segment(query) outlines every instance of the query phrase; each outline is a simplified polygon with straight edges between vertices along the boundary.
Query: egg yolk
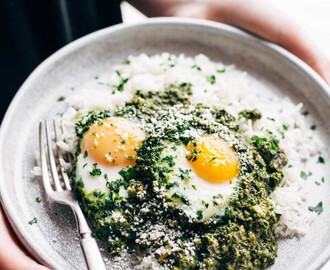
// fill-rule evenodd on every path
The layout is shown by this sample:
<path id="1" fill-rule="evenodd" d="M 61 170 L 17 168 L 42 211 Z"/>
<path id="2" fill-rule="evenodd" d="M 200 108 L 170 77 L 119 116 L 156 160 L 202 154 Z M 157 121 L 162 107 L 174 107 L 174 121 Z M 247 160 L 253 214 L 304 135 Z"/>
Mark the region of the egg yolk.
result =
<path id="1" fill-rule="evenodd" d="M 88 156 L 92 157 L 97 163 L 102 163 L 109 166 L 115 166 L 119 165 L 122 166 L 135 165 L 137 154 L 136 150 L 141 145 L 144 138 L 144 134 L 137 126 L 137 125 L 124 118 L 114 117 L 110 118 L 104 119 L 99 123 L 92 125 L 83 138 L 81 145 L 82 151 L 87 151 Z"/>
<path id="2" fill-rule="evenodd" d="M 187 157 L 192 167 L 198 176 L 211 183 L 223 183 L 228 181 L 236 177 L 239 172 L 239 162 L 237 154 L 233 148 L 229 146 L 227 142 L 220 138 L 215 136 L 209 135 L 203 135 L 195 140 L 188 143 L 187 147 L 188 153 Z"/>

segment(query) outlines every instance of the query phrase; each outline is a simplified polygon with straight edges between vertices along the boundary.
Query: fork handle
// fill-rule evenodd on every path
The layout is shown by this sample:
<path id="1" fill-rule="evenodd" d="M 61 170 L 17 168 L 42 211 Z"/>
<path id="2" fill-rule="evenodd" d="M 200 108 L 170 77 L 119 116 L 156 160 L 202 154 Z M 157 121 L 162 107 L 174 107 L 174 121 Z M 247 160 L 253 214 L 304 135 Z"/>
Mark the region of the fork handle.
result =
<path id="1" fill-rule="evenodd" d="M 81 238 L 81 244 L 86 261 L 89 270 L 104 270 L 106 269 L 101 254 L 100 254 L 98 246 L 95 239 L 90 236 L 88 236 L 84 238 Z"/>

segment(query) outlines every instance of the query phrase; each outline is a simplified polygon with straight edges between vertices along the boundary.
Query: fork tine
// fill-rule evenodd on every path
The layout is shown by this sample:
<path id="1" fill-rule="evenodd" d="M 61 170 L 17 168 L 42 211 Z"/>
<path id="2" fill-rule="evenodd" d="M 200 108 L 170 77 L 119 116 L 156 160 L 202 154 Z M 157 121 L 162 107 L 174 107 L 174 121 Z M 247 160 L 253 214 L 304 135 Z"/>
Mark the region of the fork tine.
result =
<path id="1" fill-rule="evenodd" d="M 70 191 L 71 191 L 71 188 L 69 178 L 67 173 L 61 163 L 61 160 L 64 160 L 63 155 L 63 150 L 59 147 L 57 143 L 60 139 L 60 135 L 63 134 L 63 124 L 61 120 L 61 122 L 60 128 L 56 120 L 54 118 L 53 122 L 55 134 L 55 139 L 57 151 L 57 158 L 60 165 L 61 174 L 64 182 L 65 188 Z M 70 159 L 69 161 L 71 162 Z"/>
<path id="2" fill-rule="evenodd" d="M 64 133 L 65 128 L 64 130 L 64 124 L 62 119 L 60 122 L 60 126 L 61 134 L 65 134 Z M 73 158 L 71 154 L 68 154 L 67 157 L 69 163 L 72 163 L 73 162 Z"/>
<path id="3" fill-rule="evenodd" d="M 43 183 L 47 194 L 49 194 L 53 191 L 52 189 L 50 180 L 49 175 L 47 161 L 45 150 L 44 132 L 44 127 L 42 122 L 40 122 L 39 127 L 39 143 L 40 153 L 40 157 L 42 172 Z"/>
<path id="4" fill-rule="evenodd" d="M 48 155 L 50 166 L 50 170 L 54 181 L 55 189 L 58 191 L 63 191 L 63 189 L 60 182 L 58 174 L 53 151 L 52 146 L 52 142 L 50 133 L 49 128 L 48 122 L 46 120 L 45 122 L 45 126 L 47 141 L 48 151 Z"/>

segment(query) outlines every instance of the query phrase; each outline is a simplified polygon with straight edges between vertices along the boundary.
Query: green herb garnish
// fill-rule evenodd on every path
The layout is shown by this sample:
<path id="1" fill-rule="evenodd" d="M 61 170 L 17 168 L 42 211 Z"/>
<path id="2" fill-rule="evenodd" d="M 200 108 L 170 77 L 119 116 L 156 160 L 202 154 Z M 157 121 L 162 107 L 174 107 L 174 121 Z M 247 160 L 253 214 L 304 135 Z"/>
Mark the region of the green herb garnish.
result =
<path id="1" fill-rule="evenodd" d="M 307 173 L 303 171 L 300 172 L 300 176 L 303 180 L 307 180 L 308 177 L 312 175 L 312 173 L 310 172 Z"/>
<path id="2" fill-rule="evenodd" d="M 320 202 L 315 206 L 313 207 L 309 206 L 308 209 L 310 211 L 317 213 L 319 216 L 323 211 L 323 205 L 322 201 Z"/>
<path id="3" fill-rule="evenodd" d="M 123 62 L 124 65 L 129 65 L 131 63 L 129 59 L 127 57 Z"/>
<path id="4" fill-rule="evenodd" d="M 171 197 L 175 199 L 179 199 L 180 201 L 186 205 L 190 205 L 190 203 L 188 199 L 182 194 L 178 192 L 175 192 Z"/>
<path id="5" fill-rule="evenodd" d="M 217 73 L 225 73 L 226 69 L 224 68 L 222 69 L 217 69 Z"/>
<path id="6" fill-rule="evenodd" d="M 216 83 L 216 76 L 214 75 L 210 75 L 212 76 L 207 76 L 206 79 L 209 83 L 213 85 L 214 84 Z"/>
<path id="7" fill-rule="evenodd" d="M 128 82 L 129 78 L 124 78 L 122 75 L 121 71 L 117 70 L 115 71 L 118 76 L 121 80 L 121 82 L 116 86 L 115 86 L 118 91 L 121 92 L 124 90 L 124 85 Z"/>
<path id="8" fill-rule="evenodd" d="M 27 223 L 30 225 L 36 224 L 38 220 L 37 219 L 35 216 L 34 218 Z"/>
<path id="9" fill-rule="evenodd" d="M 124 178 L 124 180 L 128 181 L 132 179 L 136 179 L 137 177 L 137 173 L 135 169 L 131 166 L 128 166 L 122 169 L 122 170 L 117 173 Z"/>
<path id="10" fill-rule="evenodd" d="M 213 161 L 218 157 L 214 156 L 211 158 L 210 159 L 208 162 L 209 163 Z"/>
<path id="11" fill-rule="evenodd" d="M 125 155 L 126 159 L 131 161 L 135 160 L 135 157 L 134 157 L 130 155 L 126 155 L 126 157 Z"/>
<path id="12" fill-rule="evenodd" d="M 98 176 L 102 174 L 102 173 L 101 169 L 100 169 L 96 167 L 97 165 L 97 163 L 94 163 L 93 165 L 93 169 L 88 173 L 92 176 Z"/>
<path id="13" fill-rule="evenodd" d="M 324 164 L 325 163 L 325 159 L 321 156 L 319 156 L 318 161 L 318 163 L 320 163 Z"/>
<path id="14" fill-rule="evenodd" d="M 201 71 L 202 70 L 201 67 L 195 64 L 195 65 L 192 66 L 192 69 L 197 69 L 195 70 Z"/>
<path id="15" fill-rule="evenodd" d="M 249 119 L 253 121 L 253 122 L 262 118 L 262 115 L 260 111 L 256 109 L 252 110 L 244 110 L 240 112 L 239 111 L 238 117 L 239 115 L 239 119 L 242 118 Z"/>
<path id="16" fill-rule="evenodd" d="M 203 217 L 203 211 L 202 210 L 198 210 L 196 213 L 198 221 L 199 219 L 200 221 Z"/>

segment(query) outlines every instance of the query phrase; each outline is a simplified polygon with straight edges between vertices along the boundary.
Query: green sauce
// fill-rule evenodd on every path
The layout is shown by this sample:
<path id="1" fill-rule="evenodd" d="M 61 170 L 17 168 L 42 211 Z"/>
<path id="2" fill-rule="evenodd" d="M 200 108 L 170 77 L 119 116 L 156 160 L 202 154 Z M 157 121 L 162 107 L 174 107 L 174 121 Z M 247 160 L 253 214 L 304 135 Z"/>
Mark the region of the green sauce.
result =
<path id="1" fill-rule="evenodd" d="M 76 179 L 74 170 L 71 176 L 78 197 L 84 210 L 90 218 L 95 235 L 101 239 L 109 239 L 109 251 L 114 257 L 124 251 L 139 254 L 154 254 L 160 263 L 170 269 L 265 269 L 274 263 L 277 252 L 277 244 L 273 230 L 273 226 L 279 218 L 275 213 L 269 197 L 274 188 L 279 185 L 283 177 L 282 167 L 287 163 L 286 156 L 279 146 L 279 141 L 274 137 L 265 138 L 253 137 L 249 143 L 238 133 L 238 120 L 221 108 L 191 103 L 191 84 L 185 83 L 178 86 L 171 85 L 164 92 L 137 92 L 133 99 L 122 108 L 111 111 L 91 112 L 78 122 L 76 126 L 77 136 L 81 139 L 90 126 L 101 119 L 114 116 L 122 116 L 142 123 L 147 135 L 138 151 L 138 156 L 134 167 L 129 166 L 121 170 L 119 179 L 110 179 L 105 175 L 109 192 L 105 194 L 96 191 L 92 194 L 85 194 L 82 179 Z M 175 148 L 181 145 L 186 145 L 194 139 L 188 131 L 197 129 L 209 134 L 216 134 L 227 141 L 235 150 L 239 157 L 240 171 L 237 184 L 228 204 L 222 211 L 202 222 L 202 212 L 198 212 L 195 219 L 188 217 L 176 204 L 177 200 L 189 206 L 190 201 L 178 192 L 170 196 L 164 191 L 172 189 L 177 184 L 170 181 L 175 163 L 173 156 L 162 156 L 163 151 L 169 147 Z M 249 117 L 256 121 L 261 118 L 261 113 L 254 111 L 244 111 L 240 117 Z M 181 169 L 179 177 L 182 181 L 189 181 L 189 170 Z M 129 194 L 125 197 L 119 194 L 122 188 Z M 81 152 L 78 144 L 77 155 Z M 210 205 L 205 203 L 207 209 Z"/>

